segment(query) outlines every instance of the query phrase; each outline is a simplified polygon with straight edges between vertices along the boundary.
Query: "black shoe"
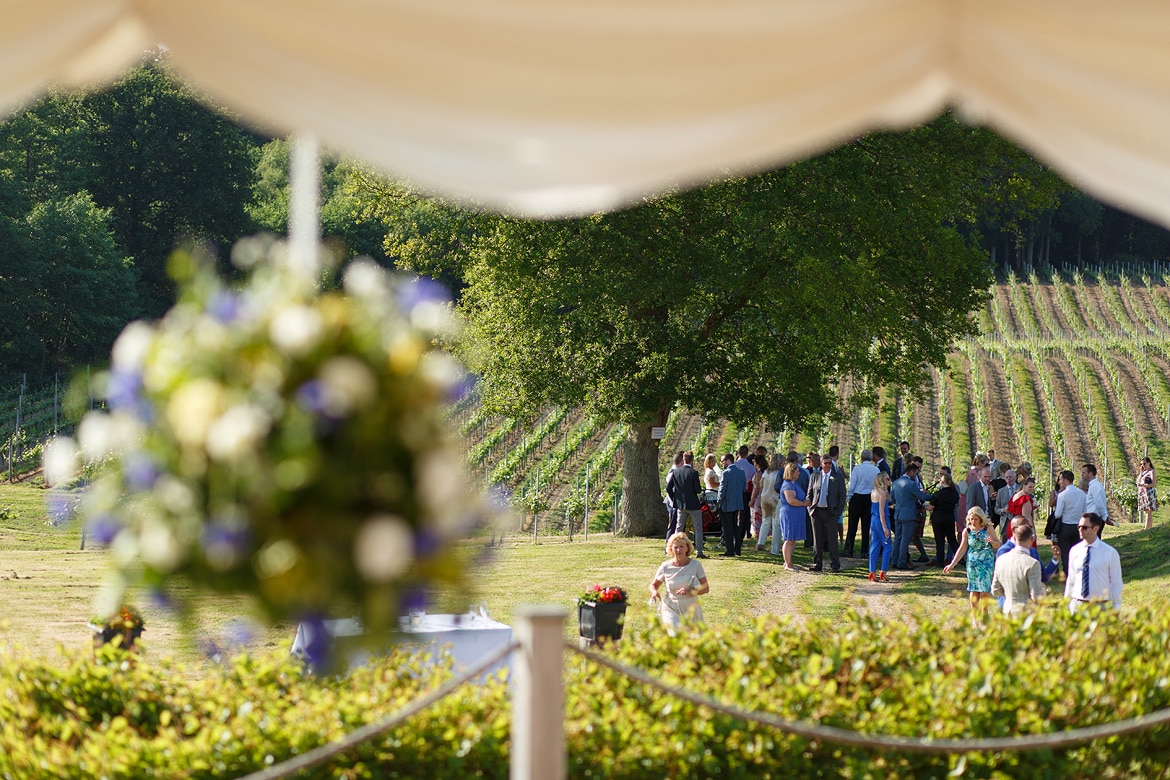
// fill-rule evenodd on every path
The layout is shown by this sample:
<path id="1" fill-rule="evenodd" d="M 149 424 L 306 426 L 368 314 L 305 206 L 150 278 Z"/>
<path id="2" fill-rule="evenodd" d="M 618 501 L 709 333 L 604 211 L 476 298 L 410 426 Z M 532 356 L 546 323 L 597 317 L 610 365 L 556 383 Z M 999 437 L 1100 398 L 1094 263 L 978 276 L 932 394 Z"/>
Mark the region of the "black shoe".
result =
<path id="1" fill-rule="evenodd" d="M 701 559 L 707 559 L 710 557 L 705 554 L 701 553 L 697 553 L 695 557 Z"/>
<path id="2" fill-rule="evenodd" d="M 815 566 L 810 566 L 808 570 L 811 572 L 819 572 L 823 571 L 823 567 L 820 565 L 813 565 Z"/>
<path id="3" fill-rule="evenodd" d="M 922 554 L 919 558 L 915 559 L 914 563 L 923 563 L 928 564 L 932 561 L 930 558 Z"/>
<path id="4" fill-rule="evenodd" d="M 734 553 L 728 552 L 723 552 L 720 557 L 735 557 Z"/>
<path id="5" fill-rule="evenodd" d="M 831 570 L 832 573 L 839 573 L 841 572 L 841 568 L 842 567 L 838 566 L 836 567 L 832 567 Z"/>

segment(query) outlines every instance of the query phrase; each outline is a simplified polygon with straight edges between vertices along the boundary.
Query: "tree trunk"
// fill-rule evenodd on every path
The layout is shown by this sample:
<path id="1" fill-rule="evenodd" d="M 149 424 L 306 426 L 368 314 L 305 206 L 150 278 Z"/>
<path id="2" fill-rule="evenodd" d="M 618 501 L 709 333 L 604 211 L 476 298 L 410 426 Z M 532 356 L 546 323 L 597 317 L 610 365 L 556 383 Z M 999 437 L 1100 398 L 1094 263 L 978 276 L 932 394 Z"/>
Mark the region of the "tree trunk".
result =
<path id="1" fill-rule="evenodd" d="M 656 442 L 651 439 L 651 424 L 631 424 L 629 428 L 623 451 L 623 485 L 617 529 L 618 534 L 626 536 L 651 536 L 665 534 L 668 518 L 663 499 L 659 470 L 659 449 Z"/>

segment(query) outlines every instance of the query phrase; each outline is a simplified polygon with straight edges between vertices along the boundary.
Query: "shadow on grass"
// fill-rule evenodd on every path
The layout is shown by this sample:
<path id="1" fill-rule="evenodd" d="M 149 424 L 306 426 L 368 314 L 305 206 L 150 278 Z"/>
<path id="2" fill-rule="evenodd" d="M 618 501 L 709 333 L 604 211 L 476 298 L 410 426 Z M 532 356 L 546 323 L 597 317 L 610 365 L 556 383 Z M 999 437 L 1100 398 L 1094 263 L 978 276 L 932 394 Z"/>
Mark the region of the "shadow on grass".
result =
<path id="1" fill-rule="evenodd" d="M 1148 530 L 1143 529 L 1131 530 L 1124 525 L 1117 529 L 1106 528 L 1103 539 L 1118 550 L 1121 561 L 1124 582 L 1131 582 L 1170 577 L 1170 524 L 1163 523 Z"/>

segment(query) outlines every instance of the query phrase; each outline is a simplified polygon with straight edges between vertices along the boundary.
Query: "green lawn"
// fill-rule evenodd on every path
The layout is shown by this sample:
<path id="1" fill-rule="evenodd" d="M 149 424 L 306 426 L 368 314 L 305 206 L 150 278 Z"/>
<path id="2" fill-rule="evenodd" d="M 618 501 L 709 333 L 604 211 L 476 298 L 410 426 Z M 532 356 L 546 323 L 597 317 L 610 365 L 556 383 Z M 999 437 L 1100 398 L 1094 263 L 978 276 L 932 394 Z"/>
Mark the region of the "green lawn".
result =
<path id="1" fill-rule="evenodd" d="M 94 599 L 111 570 L 105 550 L 79 550 L 80 534 L 75 526 L 55 528 L 47 522 L 44 490 L 30 485 L 0 486 L 0 511 L 9 510 L 0 522 L 0 595 L 7 605 L 0 618 L 0 644 L 20 645 L 39 654 L 52 654 L 59 645 L 67 654 L 88 649 L 90 637 L 85 626 L 93 612 Z M 617 539 L 606 533 L 585 540 L 547 537 L 535 545 L 526 537 L 512 537 L 482 555 L 484 542 L 467 541 L 469 556 L 479 559 L 469 579 L 475 592 L 441 597 L 434 610 L 463 611 L 469 603 L 482 603 L 493 617 L 512 624 L 518 607 L 527 604 L 560 604 L 569 612 L 565 636 L 575 635 L 574 598 L 586 587 L 596 583 L 626 587 L 631 598 L 627 625 L 636 629 L 656 619 L 648 603 L 648 583 L 665 555 L 661 539 Z M 760 610 L 810 617 L 832 617 L 864 601 L 853 588 L 866 583 L 864 564 L 837 575 L 816 576 L 784 572 L 779 559 L 756 551 L 750 540 L 741 559 L 723 559 L 709 546 L 710 559 L 704 562 L 712 592 L 701 600 L 707 623 L 717 625 L 746 624 Z M 188 663 L 201 657 L 199 642 L 208 638 L 222 643 L 234 620 L 253 614 L 246 599 L 207 593 L 199 599 L 194 634 L 182 631 L 176 616 L 141 593 L 136 600 L 147 620 L 146 649 L 153 656 L 173 656 Z M 1167 603 L 1170 592 L 1170 523 L 1145 532 L 1138 523 L 1106 529 L 1106 539 L 1120 551 L 1125 579 L 1124 608 Z M 966 582 L 962 570 L 944 576 L 937 568 L 899 577 L 883 592 L 887 608 L 944 619 L 967 615 Z M 257 628 L 253 646 L 272 646 L 292 639 L 293 625 Z M 781 585 L 788 596 L 780 599 L 767 596 L 771 585 Z M 807 566 L 810 552 L 797 546 L 796 564 Z M 1051 589 L 1058 594 L 1062 585 L 1055 581 Z"/>

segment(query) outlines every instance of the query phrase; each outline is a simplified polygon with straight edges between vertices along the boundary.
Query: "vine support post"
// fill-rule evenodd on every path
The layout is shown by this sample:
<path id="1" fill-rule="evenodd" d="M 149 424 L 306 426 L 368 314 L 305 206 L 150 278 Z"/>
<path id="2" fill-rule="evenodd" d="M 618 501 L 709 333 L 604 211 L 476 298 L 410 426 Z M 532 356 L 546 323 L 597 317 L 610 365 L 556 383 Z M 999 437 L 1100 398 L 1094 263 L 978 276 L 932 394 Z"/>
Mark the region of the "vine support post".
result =
<path id="1" fill-rule="evenodd" d="M 588 542 L 589 524 L 589 508 L 590 492 L 589 494 L 590 469 L 587 463 L 585 474 L 585 491 L 584 495 L 585 499 L 584 510 L 584 540 Z"/>
<path id="2" fill-rule="evenodd" d="M 567 776 L 567 761 L 563 731 L 564 709 L 563 658 L 564 648 L 563 627 L 567 614 L 563 608 L 548 606 L 526 606 L 518 610 L 515 634 L 520 647 L 513 655 L 512 711 L 510 780 L 564 780 Z"/>

